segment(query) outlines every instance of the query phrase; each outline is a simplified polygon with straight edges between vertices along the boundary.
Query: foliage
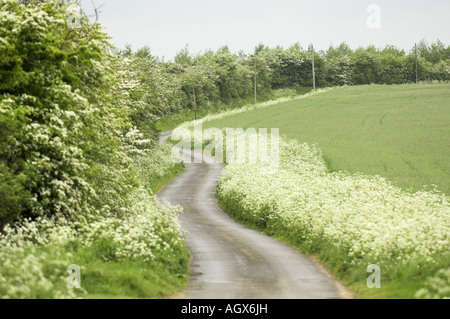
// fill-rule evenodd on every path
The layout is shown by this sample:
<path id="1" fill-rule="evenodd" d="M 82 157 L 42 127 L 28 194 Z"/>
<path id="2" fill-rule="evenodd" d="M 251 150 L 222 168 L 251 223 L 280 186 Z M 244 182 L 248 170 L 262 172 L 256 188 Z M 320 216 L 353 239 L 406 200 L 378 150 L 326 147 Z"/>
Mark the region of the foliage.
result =
<path id="1" fill-rule="evenodd" d="M 178 52 L 173 61 L 165 62 L 153 56 L 149 47 L 138 49 L 134 54 L 129 44 L 121 53 L 126 62 L 122 64 L 122 70 L 135 77 L 134 93 L 129 92 L 136 107 L 141 106 L 137 122 L 148 123 L 191 110 L 201 114 L 203 109 L 207 114 L 224 106 L 231 108 L 253 101 L 255 70 L 256 72 L 257 102 L 273 99 L 274 90 L 312 87 L 312 46 L 305 49 L 297 43 L 288 48 L 278 47 L 271 48 L 259 43 L 253 54 L 246 54 L 242 52 L 232 53 L 226 45 L 216 51 L 208 50 L 202 53 L 192 54 L 187 46 Z M 336 47 L 330 46 L 327 51 L 314 52 L 316 83 L 319 88 L 349 85 L 380 84 L 397 84 L 412 83 L 416 81 L 415 58 L 415 49 L 406 52 L 388 44 L 385 48 L 363 47 L 353 50 L 344 42 Z M 422 82 L 438 81 L 447 83 L 450 79 L 450 59 L 449 50 L 439 41 L 430 45 L 424 41 L 419 44 L 418 69 L 418 80 Z"/>
<path id="2" fill-rule="evenodd" d="M 69 28 L 66 19 L 78 6 L 55 0 L 29 3 L 1 0 L 0 5 L 0 201 L 0 298 L 72 298 L 78 295 L 66 288 L 67 268 L 82 251 L 94 253 L 95 257 L 84 259 L 86 266 L 101 260 L 116 264 L 152 262 L 167 269 L 161 282 L 186 275 L 188 267 L 187 255 L 177 217 L 180 208 L 160 205 L 152 194 L 148 180 L 136 176 L 139 170 L 146 171 L 150 179 L 154 176 L 163 177 L 172 173 L 173 164 L 167 161 L 170 150 L 156 147 L 155 117 L 171 102 L 155 93 L 163 88 L 177 87 L 178 82 L 163 82 L 157 76 L 160 69 L 150 57 L 150 52 L 144 49 L 139 52 L 140 57 L 132 61 L 118 59 L 111 52 L 111 46 L 101 26 L 82 17 L 80 26 Z M 150 74 L 153 78 L 152 82 L 147 81 Z"/>
<path id="3" fill-rule="evenodd" d="M 81 220 L 111 200 L 103 189 L 108 186 L 109 194 L 126 194 L 130 178 L 121 168 L 125 154 L 122 149 L 121 134 L 130 126 L 123 111 L 110 103 L 111 97 L 109 91 L 112 81 L 112 72 L 109 68 L 109 59 L 107 37 L 98 25 L 85 24 L 78 30 L 70 30 L 64 21 L 70 6 L 53 1 L 29 4 L 19 4 L 14 1 L 1 1 L 0 36 L 3 40 L 0 45 L 2 59 L 0 63 L 0 97 L 1 115 L 0 157 L 2 161 L 2 178 L 8 178 L 17 190 L 7 201 L 15 200 L 10 205 L 20 209 L 20 215 L 27 217 L 62 215 L 75 220 Z M 0 226 L 13 220 L 11 213 L 3 207 L 0 213 Z"/>
<path id="4" fill-rule="evenodd" d="M 133 190 L 125 200 L 125 204 L 121 208 L 121 215 L 115 214 L 106 206 L 98 217 L 92 216 L 89 222 L 73 222 L 63 218 L 40 217 L 34 220 L 24 219 L 19 223 L 5 227 L 0 235 L 0 261 L 2 265 L 0 272 L 0 298 L 72 298 L 76 297 L 95 298 L 95 294 L 120 297 L 127 295 L 115 295 L 114 290 L 123 291 L 123 287 L 119 287 L 121 276 L 133 276 L 128 271 L 136 272 L 145 263 L 147 268 L 164 276 L 155 280 L 154 276 L 145 275 L 138 285 L 147 287 L 140 297 L 160 297 L 161 290 L 170 293 L 185 283 L 188 266 L 188 254 L 182 239 L 183 235 L 177 217 L 182 210 L 178 207 L 164 206 L 159 203 L 149 190 L 142 186 Z M 160 163 L 160 158 L 164 164 L 171 155 L 169 147 L 165 147 L 153 154 L 137 155 L 138 170 L 146 172 L 147 176 L 162 176 L 170 169 Z M 67 288 L 66 284 L 67 276 L 66 268 L 73 263 L 82 266 L 82 290 L 75 291 Z M 105 267 L 115 267 L 114 275 L 116 280 L 106 280 L 108 275 L 97 271 L 99 262 Z M 181 279 L 169 290 L 161 288 L 176 279 Z M 140 182 L 146 186 L 146 176 L 141 176 Z M 107 288 L 100 289 L 99 285 L 107 281 Z M 138 292 L 131 289 L 128 293 L 134 297 Z M 83 284 L 86 279 L 87 287 Z"/>
<path id="5" fill-rule="evenodd" d="M 177 169 L 169 160 L 169 148 L 158 146 L 157 121 L 179 112 L 216 109 L 223 105 L 240 106 L 253 99 L 255 75 L 259 102 L 286 94 L 290 97 L 311 86 L 312 62 L 311 49 L 304 50 L 298 43 L 287 49 L 256 46 L 254 54 L 231 53 L 227 47 L 192 55 L 187 47 L 179 52 L 173 61 L 166 62 L 153 56 L 148 45 L 134 52 L 129 45 L 117 56 L 100 24 L 81 16 L 80 25 L 68 26 L 68 17 L 80 9 L 77 4 L 54 0 L 44 1 L 24 1 L 0 0 L 0 259 L 2 266 L 0 277 L 0 293 L 3 298 L 73 298 L 73 294 L 65 288 L 62 267 L 73 258 L 67 252 L 73 244 L 76 255 L 95 251 L 98 258 L 112 263 L 131 262 L 155 262 L 173 271 L 172 276 L 183 275 L 187 268 L 187 254 L 177 220 L 178 208 L 161 206 L 151 193 L 154 181 L 173 174 Z M 345 43 L 315 55 L 317 84 L 322 87 L 338 85 L 411 83 L 415 81 L 415 51 L 407 53 L 390 46 L 384 49 L 362 48 L 353 51 Z M 418 46 L 418 75 L 420 81 L 450 81 L 450 49 L 439 41 L 430 45 L 423 41 Z M 387 251 L 380 240 L 352 250 L 353 256 L 361 256 L 371 244 L 384 259 Z M 355 184 L 362 183 L 361 190 L 371 191 L 370 187 L 389 187 L 379 180 L 367 180 L 357 177 Z M 311 220 L 303 221 L 311 233 L 329 224 L 330 215 L 324 214 L 326 220 L 319 226 L 310 225 Z M 327 175 L 330 183 L 355 182 L 349 177 Z M 270 202 L 261 207 L 265 224 L 275 203 Z M 445 246 L 445 242 L 425 249 L 424 259 Z M 352 235 L 341 229 L 334 229 L 347 246 Z M 342 200 L 358 201 L 360 193 L 349 197 L 326 190 Z M 412 254 L 413 247 L 402 242 L 398 253 Z M 410 200 L 430 201 L 440 207 L 434 194 Z M 397 220 L 388 212 L 380 218 Z M 350 209 L 342 218 L 355 218 Z M 400 240 L 404 229 L 399 225 Z M 288 193 L 276 193 L 281 198 Z M 391 253 L 397 253 L 395 244 Z"/>
<path id="6" fill-rule="evenodd" d="M 381 266 L 387 282 L 422 280 L 422 276 L 433 276 L 438 269 L 448 261 L 450 248 L 450 203 L 448 197 L 438 192 L 429 192 L 423 191 L 412 194 L 397 188 L 383 178 L 343 173 L 329 173 L 319 149 L 315 145 L 301 144 L 294 140 L 280 142 L 281 160 L 279 169 L 275 174 L 269 174 L 260 168 L 266 165 L 262 163 L 228 164 L 222 173 L 217 190 L 219 201 L 230 214 L 269 233 L 279 236 L 308 253 L 316 254 L 332 268 L 345 278 L 355 273 L 359 274 L 354 280 L 363 280 L 368 276 L 364 273 L 367 265 L 376 264 Z M 436 296 L 445 296 L 449 283 L 437 278 L 430 280 L 429 288 L 437 290 Z M 415 264 L 412 276 L 405 279 L 401 271 L 409 268 L 411 264 Z"/>
<path id="7" fill-rule="evenodd" d="M 437 272 L 435 276 L 430 277 L 426 282 L 425 287 L 416 292 L 416 298 L 427 299 L 435 299 L 450 298 L 450 268 L 442 269 Z"/>

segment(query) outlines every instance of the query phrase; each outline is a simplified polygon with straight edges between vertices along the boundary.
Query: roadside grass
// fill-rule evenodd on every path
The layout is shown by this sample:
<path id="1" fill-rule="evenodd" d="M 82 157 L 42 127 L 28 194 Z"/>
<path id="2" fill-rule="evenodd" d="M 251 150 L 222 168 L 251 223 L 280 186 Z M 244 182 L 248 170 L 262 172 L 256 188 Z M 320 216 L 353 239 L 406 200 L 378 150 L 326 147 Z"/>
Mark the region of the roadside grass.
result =
<path id="1" fill-rule="evenodd" d="M 175 259 L 169 255 L 158 255 L 157 260 L 151 262 L 128 260 L 117 260 L 113 253 L 115 249 L 113 242 L 104 241 L 96 243 L 94 247 L 87 247 L 74 240 L 63 247 L 64 251 L 72 254 L 71 262 L 82 267 L 81 286 L 86 293 L 78 292 L 80 296 L 86 299 L 157 299 L 166 298 L 185 289 L 189 273 L 189 254 L 186 248 Z M 165 175 L 152 177 L 149 181 L 149 186 L 154 194 L 158 192 L 185 170 L 183 164 L 175 164 L 165 171 Z"/>
<path id="2" fill-rule="evenodd" d="M 150 262 L 135 260 L 119 260 L 114 257 L 114 243 L 106 241 L 100 241 L 93 246 L 87 247 L 78 241 L 72 241 L 64 245 L 40 247 L 38 253 L 45 255 L 45 263 L 44 272 L 47 278 L 54 278 L 55 271 L 64 272 L 69 263 L 79 265 L 81 269 L 81 289 L 73 289 L 76 295 L 84 299 L 154 299 L 165 298 L 184 289 L 187 284 L 189 256 L 187 251 L 177 256 L 177 260 L 173 260 L 167 256 L 158 256 L 157 260 Z M 58 281 L 54 280 L 60 288 L 65 286 L 66 282 L 62 280 Z M 66 262 L 61 262 L 61 256 L 65 256 Z M 69 276 L 69 272 L 62 277 Z M 47 298 L 42 295 L 42 299 Z"/>
<path id="3" fill-rule="evenodd" d="M 155 178 L 150 181 L 150 185 L 149 186 L 154 194 L 156 194 L 161 190 L 167 185 L 170 183 L 179 175 L 184 171 L 184 165 L 182 164 L 175 164 L 168 170 L 168 174 L 161 177 Z"/>
<path id="4" fill-rule="evenodd" d="M 442 192 L 450 195 L 450 116 L 450 84 L 422 84 L 418 85 L 398 85 L 392 86 L 380 85 L 339 88 L 303 99 L 282 103 L 265 108 L 242 113 L 217 120 L 210 121 L 203 124 L 204 129 L 213 127 L 250 128 L 279 128 L 282 136 L 296 139 L 300 142 L 317 143 L 321 149 L 330 171 L 346 171 L 350 173 L 358 173 L 383 176 L 404 189 L 413 191 L 422 190 L 425 184 L 430 188 L 434 185 Z"/>
<path id="5" fill-rule="evenodd" d="M 188 253 L 178 256 L 178 260 L 163 260 L 168 256 L 159 256 L 159 260 L 150 262 L 128 260 L 124 261 L 115 260 L 113 256 L 108 256 L 108 243 L 103 242 L 94 247 L 87 248 L 83 247 L 76 247 L 73 251 L 73 259 L 77 264 L 82 265 L 82 273 L 81 284 L 83 289 L 87 291 L 87 294 L 81 294 L 82 297 L 88 299 L 155 299 L 164 298 L 176 292 L 183 290 L 187 284 L 188 274 L 186 270 L 189 259 Z"/>
<path id="6" fill-rule="evenodd" d="M 149 262 L 137 260 L 119 260 L 114 255 L 115 248 L 114 243 L 107 241 L 98 242 L 92 247 L 87 247 L 76 240 L 64 246 L 64 250 L 72 254 L 71 261 L 76 264 L 82 266 L 82 288 L 88 294 L 79 291 L 80 297 L 87 299 L 155 299 L 168 298 L 172 295 L 184 290 L 186 286 L 189 273 L 189 254 L 187 248 L 180 251 L 176 257 L 169 255 L 158 255 L 156 260 Z M 168 163 L 163 165 L 162 175 L 159 169 L 154 170 L 148 169 L 154 165 L 144 165 L 145 174 L 139 177 L 156 194 L 180 174 L 184 171 L 184 164 L 172 164 L 170 167 Z M 149 160 L 154 160 L 152 155 Z"/>
<path id="7" fill-rule="evenodd" d="M 150 262 L 126 260 L 122 261 L 115 259 L 111 253 L 112 243 L 102 241 L 93 247 L 85 247 L 74 241 L 69 247 L 76 265 L 83 265 L 82 288 L 88 293 L 79 295 L 86 299 L 157 299 L 166 298 L 185 289 L 189 273 L 189 254 L 186 248 L 175 260 L 169 256 L 158 256 L 158 260 Z M 167 169 L 164 176 L 154 176 L 148 180 L 150 188 L 155 195 L 180 174 L 184 171 L 184 164 L 175 164 Z"/>
<path id="8" fill-rule="evenodd" d="M 387 269 L 387 271 L 381 271 L 381 288 L 377 289 L 373 288 L 371 289 L 367 287 L 366 280 L 371 273 L 367 273 L 354 271 L 346 274 L 340 275 L 347 284 L 349 288 L 356 292 L 355 298 L 364 299 L 412 299 L 416 298 L 416 293 L 422 288 L 426 286 L 428 279 L 436 273 L 439 269 L 447 268 L 450 263 L 449 256 L 445 257 L 438 257 L 431 263 L 424 261 L 411 261 L 397 265 L 393 262 L 385 265 L 381 264 L 381 269 Z"/>

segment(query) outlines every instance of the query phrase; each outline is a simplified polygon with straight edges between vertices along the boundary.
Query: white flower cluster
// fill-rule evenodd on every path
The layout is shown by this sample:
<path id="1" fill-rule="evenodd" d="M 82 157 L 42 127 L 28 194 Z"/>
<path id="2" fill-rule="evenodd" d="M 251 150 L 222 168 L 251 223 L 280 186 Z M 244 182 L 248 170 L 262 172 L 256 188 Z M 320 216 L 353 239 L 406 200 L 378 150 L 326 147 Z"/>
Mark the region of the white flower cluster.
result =
<path id="1" fill-rule="evenodd" d="M 60 250 L 46 252 L 40 247 L 62 245 L 75 238 L 76 234 L 74 226 L 70 226 L 64 218 L 55 219 L 39 218 L 33 221 L 27 219 L 12 227 L 7 225 L 0 234 L 0 299 L 22 299 L 35 298 L 44 299 L 48 298 L 65 299 L 72 299 L 77 297 L 74 291 L 66 288 L 65 284 L 68 275 L 65 271 L 70 263 L 71 255 Z"/>
<path id="2" fill-rule="evenodd" d="M 176 251 L 183 243 L 181 238 L 182 232 L 178 222 L 177 215 L 181 212 L 181 208 L 168 206 L 159 205 L 156 198 L 148 193 L 146 189 L 140 188 L 130 196 L 131 206 L 128 213 L 121 217 L 113 216 L 99 220 L 90 224 L 83 228 L 82 234 L 83 242 L 89 246 L 94 245 L 97 241 L 107 240 L 113 242 L 116 246 L 115 257 L 120 259 L 152 261 L 161 253 L 176 253 Z"/>
<path id="3" fill-rule="evenodd" d="M 158 144 L 150 151 L 152 156 L 140 156 L 135 156 L 133 165 L 140 179 L 146 186 L 153 180 L 166 176 L 169 172 L 170 168 L 174 165 L 171 154 L 172 150 L 172 146 L 168 144 Z"/>
<path id="4" fill-rule="evenodd" d="M 0 298 L 72 298 L 76 297 L 74 292 L 65 287 L 67 276 L 66 269 L 72 262 L 69 255 L 50 255 L 43 251 L 42 247 L 59 247 L 71 241 L 76 239 L 88 247 L 94 245 L 101 240 L 107 240 L 113 243 L 115 248 L 114 255 L 117 260 L 135 260 L 150 261 L 170 255 L 177 254 L 183 245 L 182 234 L 177 217 L 181 210 L 180 208 L 160 205 L 155 197 L 146 190 L 141 188 L 132 194 L 130 201 L 130 207 L 123 209 L 124 216 L 113 216 L 99 219 L 93 222 L 75 225 L 69 225 L 64 219 L 52 220 L 41 218 L 35 221 L 26 220 L 22 224 L 15 227 L 5 227 L 4 234 L 0 234 Z"/>
<path id="5" fill-rule="evenodd" d="M 420 289 L 415 295 L 416 298 L 425 299 L 450 299 L 450 268 L 442 269 L 438 271 L 436 275 L 428 279 L 424 288 Z"/>
<path id="6" fill-rule="evenodd" d="M 159 203 L 155 196 L 148 190 L 139 186 L 128 196 L 126 204 L 120 210 L 120 214 L 110 212 L 109 207 L 104 207 L 101 214 L 94 214 L 83 221 L 77 222 L 69 221 L 62 217 L 40 217 L 34 220 L 26 219 L 13 226 L 6 226 L 0 234 L 0 299 L 15 298 L 76 298 L 75 292 L 66 286 L 68 264 L 74 264 L 71 255 L 66 253 L 62 247 L 75 239 L 88 248 L 102 241 L 107 241 L 113 244 L 114 249 L 113 253 L 116 260 L 131 260 L 148 261 L 159 260 L 179 254 L 184 248 L 183 234 L 177 217 L 182 208 Z M 172 149 L 167 145 L 162 145 L 153 152 L 142 157 L 136 161 L 149 176 L 164 175 L 168 167 L 172 165 L 170 153 Z M 56 252 L 47 252 L 48 248 Z M 146 165 L 153 162 L 156 165 Z"/>
<path id="7" fill-rule="evenodd" d="M 36 246 L 44 246 L 52 244 L 63 244 L 75 238 L 76 234 L 74 227 L 79 224 L 69 224 L 66 219 L 62 217 L 50 219 L 42 217 L 40 217 L 35 220 L 27 219 L 23 220 L 20 224 L 17 224 L 13 227 L 9 225 L 5 226 L 2 233 L 0 233 L 0 247 L 22 248 L 24 249 Z"/>
<path id="8" fill-rule="evenodd" d="M 383 178 L 342 173 L 328 173 L 319 149 L 315 146 L 301 145 L 295 141 L 281 141 L 280 147 L 280 169 L 274 174 L 261 174 L 257 164 L 229 164 L 223 172 L 218 187 L 218 196 L 228 208 L 248 221 L 294 234 L 305 245 L 312 247 L 317 243 L 324 243 L 347 254 L 347 263 L 353 265 L 369 260 L 373 263 L 392 261 L 425 260 L 432 263 L 435 257 L 450 254 L 450 203 L 448 197 L 438 192 L 422 191 L 413 194 L 396 187 Z"/>
<path id="9" fill-rule="evenodd" d="M 35 298 L 44 299 L 48 298 L 63 299 L 72 299 L 77 297 L 74 291 L 70 289 L 64 288 L 67 277 L 66 269 L 69 264 L 70 255 L 49 256 L 46 252 L 45 254 L 34 247 L 29 249 L 6 247 L 2 247 L 0 250 L 1 269 L 0 274 L 0 299 L 22 299 Z"/>
<path id="10" fill-rule="evenodd" d="M 124 145 L 124 150 L 127 154 L 132 155 L 143 155 L 147 154 L 150 150 L 149 146 L 151 145 L 152 141 L 151 139 L 145 139 L 144 134 L 137 129 L 132 127 L 122 138 Z"/>

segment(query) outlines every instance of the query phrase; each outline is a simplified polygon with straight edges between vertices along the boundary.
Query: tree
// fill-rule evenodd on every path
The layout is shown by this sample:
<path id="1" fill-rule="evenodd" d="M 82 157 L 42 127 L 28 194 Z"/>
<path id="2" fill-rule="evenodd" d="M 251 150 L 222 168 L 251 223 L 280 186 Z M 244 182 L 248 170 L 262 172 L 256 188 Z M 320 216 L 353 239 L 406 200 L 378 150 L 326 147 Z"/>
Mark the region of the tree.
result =
<path id="1" fill-rule="evenodd" d="M 0 226 L 21 217 L 56 216 L 75 221 L 85 220 L 108 205 L 112 212 L 119 212 L 120 202 L 130 191 L 134 176 L 130 170 L 123 167 L 125 157 L 123 136 L 131 126 L 125 110 L 115 105 L 111 87 L 117 81 L 111 65 L 114 58 L 111 54 L 107 36 L 96 23 L 92 24 L 85 18 L 76 30 L 69 28 L 65 20 L 70 4 L 63 4 L 59 1 L 32 2 L 26 5 L 20 5 L 14 1 L 1 1 L 0 6 L 0 57 L 0 179 L 2 184 L 0 200 Z M 3 197 L 6 186 L 12 193 Z"/>
<path id="2" fill-rule="evenodd" d="M 126 44 L 125 47 L 125 49 L 120 52 L 121 56 L 125 58 L 128 58 L 132 56 L 133 55 L 132 46 L 131 44 Z"/>
<path id="3" fill-rule="evenodd" d="M 135 56 L 139 58 L 148 59 L 152 59 L 153 61 L 154 57 L 151 55 L 151 51 L 150 47 L 146 46 L 144 46 L 136 51 Z"/>
<path id="4" fill-rule="evenodd" d="M 377 79 L 377 70 L 379 66 L 379 61 L 377 51 L 372 48 L 365 49 L 363 48 L 358 48 L 352 56 L 353 71 L 350 76 L 350 83 L 353 85 L 360 85 L 376 83 Z"/>
<path id="5" fill-rule="evenodd" d="M 346 43 L 342 43 L 337 47 L 330 46 L 328 50 L 325 55 L 325 80 L 327 85 L 334 86 L 348 85 L 351 84 L 350 79 L 352 71 L 352 58 L 351 60 L 352 51 Z"/>

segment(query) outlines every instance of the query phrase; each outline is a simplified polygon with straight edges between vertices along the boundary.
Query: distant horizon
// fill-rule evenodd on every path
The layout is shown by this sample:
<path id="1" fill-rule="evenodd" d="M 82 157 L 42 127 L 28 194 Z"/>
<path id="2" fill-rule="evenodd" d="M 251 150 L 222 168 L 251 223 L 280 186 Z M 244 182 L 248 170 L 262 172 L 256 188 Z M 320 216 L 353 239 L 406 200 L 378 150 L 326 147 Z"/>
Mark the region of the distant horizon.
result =
<path id="1" fill-rule="evenodd" d="M 286 48 L 298 42 L 306 50 L 311 43 L 319 51 L 326 51 L 331 45 L 335 47 L 345 42 L 352 50 L 372 45 L 379 50 L 389 45 L 393 46 L 408 53 L 422 40 L 433 43 L 439 40 L 447 46 L 450 42 L 450 19 L 446 16 L 450 10 L 450 0 L 432 0 L 425 2 L 417 0 L 344 0 L 338 1 L 326 0 L 311 2 L 300 0 L 240 0 L 231 0 L 226 2 L 217 0 L 196 0 L 184 1 L 178 0 L 154 1 L 132 0 L 125 3 L 119 0 L 109 0 L 102 6 L 101 2 L 94 0 L 96 7 L 101 6 L 99 21 L 112 38 L 111 43 L 119 49 L 124 49 L 127 43 L 131 45 L 134 51 L 145 46 L 151 49 L 152 55 L 167 61 L 172 60 L 178 52 L 188 46 L 191 53 L 195 54 L 211 50 L 215 51 L 226 45 L 234 54 L 242 51 L 247 54 L 251 54 L 256 46 L 261 43 L 272 48 L 278 46 Z M 88 14 L 93 14 L 93 6 L 91 0 L 81 0 L 83 9 Z"/>

